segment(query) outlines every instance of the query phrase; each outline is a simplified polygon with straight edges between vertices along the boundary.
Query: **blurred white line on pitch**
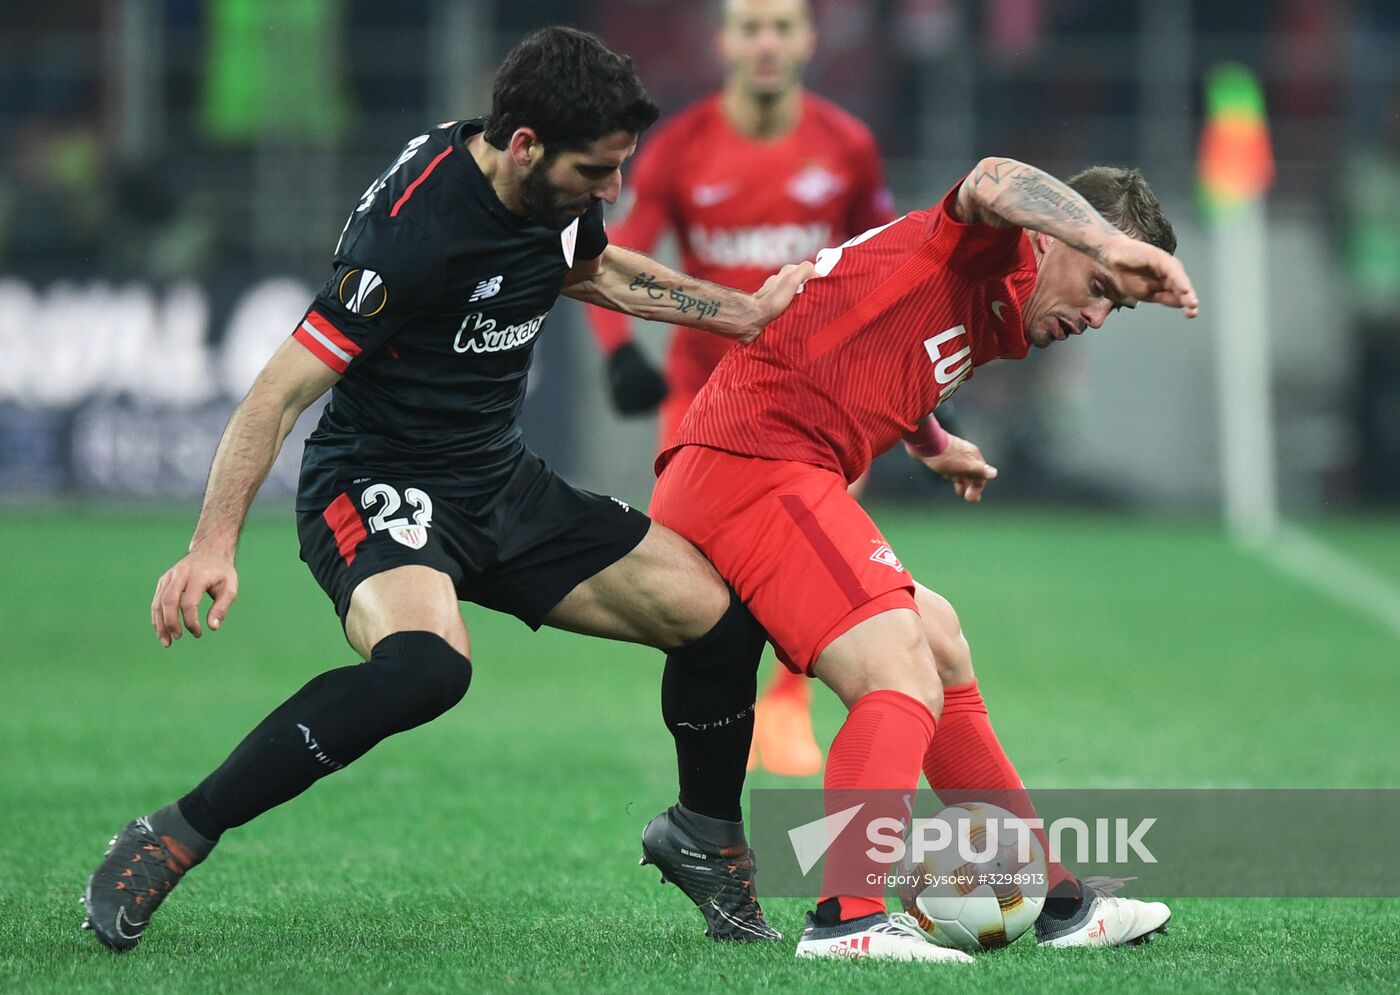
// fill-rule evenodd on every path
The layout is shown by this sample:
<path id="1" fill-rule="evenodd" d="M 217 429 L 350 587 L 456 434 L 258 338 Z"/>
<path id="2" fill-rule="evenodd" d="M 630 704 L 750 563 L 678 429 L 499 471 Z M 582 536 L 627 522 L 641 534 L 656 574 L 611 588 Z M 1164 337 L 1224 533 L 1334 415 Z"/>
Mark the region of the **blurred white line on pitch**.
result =
<path id="1" fill-rule="evenodd" d="M 1340 604 L 1367 616 L 1400 640 L 1400 585 L 1297 528 L 1283 525 L 1269 542 L 1254 547 L 1274 567 L 1331 597 Z"/>

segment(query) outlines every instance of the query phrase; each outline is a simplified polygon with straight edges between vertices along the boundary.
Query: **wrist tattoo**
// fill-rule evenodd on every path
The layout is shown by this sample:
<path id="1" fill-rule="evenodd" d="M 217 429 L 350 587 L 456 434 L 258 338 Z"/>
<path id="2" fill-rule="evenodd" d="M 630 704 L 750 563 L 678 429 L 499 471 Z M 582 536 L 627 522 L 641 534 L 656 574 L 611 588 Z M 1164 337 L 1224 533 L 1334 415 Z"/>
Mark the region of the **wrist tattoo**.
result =
<path id="1" fill-rule="evenodd" d="M 686 294 L 679 289 L 671 290 L 671 299 L 675 302 L 677 310 L 684 314 L 689 314 L 692 309 L 697 312 L 697 316 L 701 318 L 712 317 L 718 314 L 720 310 L 720 302 L 716 300 L 703 300 Z"/>

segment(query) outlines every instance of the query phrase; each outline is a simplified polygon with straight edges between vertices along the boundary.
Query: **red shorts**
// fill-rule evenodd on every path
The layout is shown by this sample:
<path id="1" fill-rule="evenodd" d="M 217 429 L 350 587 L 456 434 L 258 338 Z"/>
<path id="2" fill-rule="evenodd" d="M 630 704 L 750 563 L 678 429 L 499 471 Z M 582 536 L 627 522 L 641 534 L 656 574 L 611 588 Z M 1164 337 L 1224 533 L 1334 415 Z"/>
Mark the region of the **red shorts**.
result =
<path id="1" fill-rule="evenodd" d="M 847 491 L 844 479 L 834 472 L 803 463 L 740 456 L 698 446 L 686 446 L 676 452 L 660 476 L 651 501 L 650 517 L 693 542 L 735 589 L 767 631 L 780 659 L 792 670 L 806 675 L 824 648 L 859 622 L 894 607 L 915 610 L 914 583 L 866 512 Z"/>

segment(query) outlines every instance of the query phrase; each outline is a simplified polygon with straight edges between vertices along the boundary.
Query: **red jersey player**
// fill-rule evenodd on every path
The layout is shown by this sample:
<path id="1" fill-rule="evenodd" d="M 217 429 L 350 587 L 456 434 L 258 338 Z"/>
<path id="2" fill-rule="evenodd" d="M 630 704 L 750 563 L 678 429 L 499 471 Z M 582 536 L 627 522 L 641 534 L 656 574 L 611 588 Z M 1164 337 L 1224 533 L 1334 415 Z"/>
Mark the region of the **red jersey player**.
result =
<path id="1" fill-rule="evenodd" d="M 845 485 L 902 437 L 971 501 L 995 474 L 973 445 L 939 432 L 929 415 L 986 361 L 1013 358 L 1102 325 L 1112 310 L 1144 301 L 1178 307 L 1194 318 L 1199 305 L 1184 268 L 1172 256 L 1176 236 L 1139 172 L 1094 168 L 1065 183 L 1012 159 L 986 158 L 942 202 L 820 253 L 803 293 L 755 342 L 730 354 L 715 372 L 657 463 L 660 473 L 651 508 L 653 518 L 693 541 L 748 604 L 789 668 L 828 683 L 850 710 L 831 747 L 824 778 L 829 812 L 850 807 L 840 792 L 885 788 L 860 816 L 903 818 L 921 769 L 945 802 L 961 788 L 1020 792 L 1021 782 L 989 724 L 956 615 L 946 601 L 916 583 Z M 824 894 L 797 948 L 798 956 L 873 956 L 925 960 L 967 960 L 966 955 L 930 944 L 910 916 L 886 915 L 882 885 L 866 888 L 866 857 L 835 860 L 828 852 Z M 1137 943 L 1165 929 L 1167 906 L 1110 896 L 1053 865 L 1050 895 L 1035 929 L 1040 943 L 1057 946 Z M 672 809 L 649 824 L 643 844 L 672 816 Z M 1014 805 L 1024 818 L 1035 815 L 1023 793 Z"/>
<path id="2" fill-rule="evenodd" d="M 813 53 L 816 40 L 806 0 L 728 0 L 717 43 L 727 69 L 724 88 L 671 118 L 648 137 L 628 175 L 635 198 L 624 219 L 609 226 L 611 242 L 650 252 L 666 230 L 675 233 L 686 271 L 723 285 L 754 291 L 782 265 L 812 258 L 819 250 L 894 218 L 876 144 L 866 127 L 834 104 L 802 89 L 800 76 Z M 692 401 L 729 348 L 719 338 L 678 326 L 670 341 L 663 383 L 629 335 L 629 318 L 609 310 L 590 308 L 590 320 L 601 348 L 608 353 L 609 380 L 615 405 L 624 413 L 642 413 L 660 403 L 660 448 L 667 448 Z M 808 684 L 780 668 L 758 705 L 751 766 L 758 762 L 774 773 L 797 776 L 819 773 L 822 757 L 811 731 Z"/>

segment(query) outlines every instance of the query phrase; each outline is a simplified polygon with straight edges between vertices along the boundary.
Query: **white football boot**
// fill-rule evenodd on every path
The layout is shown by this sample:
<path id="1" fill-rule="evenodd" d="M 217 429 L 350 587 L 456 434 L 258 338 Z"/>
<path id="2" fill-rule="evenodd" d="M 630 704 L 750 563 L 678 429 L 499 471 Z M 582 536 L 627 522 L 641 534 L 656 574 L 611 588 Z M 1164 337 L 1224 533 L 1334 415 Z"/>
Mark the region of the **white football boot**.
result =
<path id="1" fill-rule="evenodd" d="M 968 964 L 973 963 L 973 958 L 962 951 L 936 946 L 910 915 L 903 913 L 878 913 L 829 927 L 819 926 L 809 911 L 806 926 L 797 945 L 796 954 L 797 958 L 867 958 L 906 961 L 937 961 Z"/>
<path id="2" fill-rule="evenodd" d="M 1123 883 L 1119 879 L 1090 877 L 1083 880 L 1084 900 L 1078 913 L 1070 920 L 1058 920 L 1042 914 L 1035 922 L 1036 939 L 1040 946 L 1061 947 L 1140 945 L 1151 941 L 1154 937 L 1167 933 L 1171 912 L 1165 903 L 1142 901 L 1110 894 Z"/>

